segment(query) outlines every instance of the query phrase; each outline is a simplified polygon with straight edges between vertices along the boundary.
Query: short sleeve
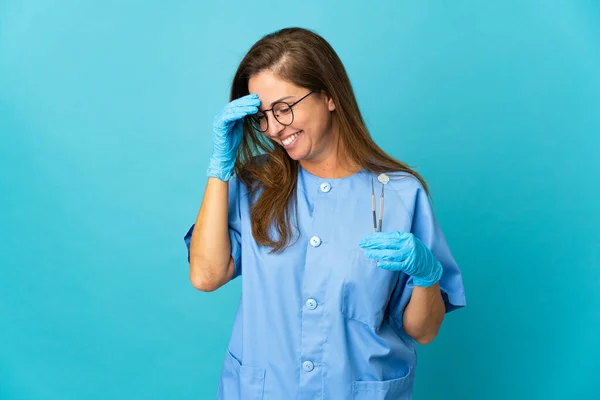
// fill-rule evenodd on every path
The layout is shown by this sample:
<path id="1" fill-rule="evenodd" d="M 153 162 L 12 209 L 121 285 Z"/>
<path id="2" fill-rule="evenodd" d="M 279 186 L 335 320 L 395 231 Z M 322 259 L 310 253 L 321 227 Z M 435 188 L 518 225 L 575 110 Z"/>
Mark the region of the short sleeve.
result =
<path id="1" fill-rule="evenodd" d="M 443 269 L 440 285 L 447 312 L 466 306 L 466 299 L 461 272 L 451 253 L 449 246 L 435 216 L 429 197 L 419 182 L 414 194 L 406 204 L 408 212 L 412 214 L 411 232 L 424 243 L 440 262 Z M 392 303 L 395 303 L 391 316 L 401 326 L 403 312 L 410 299 L 413 289 L 413 280 L 410 276 L 403 274 L 392 297 Z"/>
<path id="2" fill-rule="evenodd" d="M 241 225 L 240 192 L 240 186 L 243 184 L 234 176 L 229 182 L 228 215 L 228 228 L 231 247 L 231 255 L 234 261 L 235 271 L 232 280 L 241 275 L 242 271 L 242 250 L 241 246 L 242 242 L 241 233 L 242 229 Z M 190 251 L 189 253 L 191 239 L 195 224 L 192 224 L 183 238 L 187 248 L 187 259 L 189 264 L 190 256 Z"/>

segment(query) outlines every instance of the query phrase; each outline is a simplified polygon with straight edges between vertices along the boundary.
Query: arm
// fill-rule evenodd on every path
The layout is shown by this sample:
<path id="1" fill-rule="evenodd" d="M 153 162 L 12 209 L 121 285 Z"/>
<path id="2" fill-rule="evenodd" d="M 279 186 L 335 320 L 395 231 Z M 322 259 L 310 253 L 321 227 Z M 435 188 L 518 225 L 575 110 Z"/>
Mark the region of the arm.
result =
<path id="1" fill-rule="evenodd" d="M 425 287 L 415 286 L 409 302 L 404 311 L 403 320 L 403 326 L 406 333 L 413 338 L 420 344 L 424 345 L 429 343 L 436 337 L 445 315 L 445 304 L 442 297 L 439 283 L 426 288 Z"/>
<path id="2" fill-rule="evenodd" d="M 366 252 L 368 258 L 378 259 L 377 266 L 389 270 L 402 271 L 413 279 L 403 279 L 399 288 L 399 294 L 391 310 L 391 315 L 397 325 L 420 344 L 427 344 L 436 337 L 446 313 L 466 305 L 461 274 L 434 214 L 427 193 L 418 182 L 415 194 L 403 197 L 407 209 L 413 216 L 410 232 L 385 232 L 373 233 L 359 244 Z"/>
<path id="3" fill-rule="evenodd" d="M 361 241 L 360 246 L 366 249 L 366 257 L 377 259 L 377 266 L 384 269 L 401 271 L 412 277 L 413 289 L 407 304 L 403 311 L 402 325 L 405 332 L 421 344 L 426 344 L 432 341 L 436 336 L 443 320 L 446 310 L 439 283 L 443 272 L 443 267 L 430 250 L 413 233 L 396 231 L 394 232 L 376 232 Z"/>
<path id="4" fill-rule="evenodd" d="M 208 180 L 200 210 L 197 217 L 190 244 L 190 280 L 193 286 L 199 290 L 207 292 L 214 291 L 231 280 L 234 274 L 234 263 L 231 256 L 230 241 L 228 233 L 228 183 L 212 177 Z"/>
<path id="5" fill-rule="evenodd" d="M 246 115 L 257 113 L 260 101 L 256 93 L 239 98 L 228 103 L 220 113 L 216 115 L 213 121 L 213 150 L 207 172 L 208 180 L 200 210 L 197 217 L 190 243 L 190 279 L 193 286 L 202 291 L 214 291 L 232 279 L 235 274 L 235 264 L 231 255 L 231 244 L 229 236 L 228 209 L 229 186 L 228 181 L 233 176 L 236 156 L 243 134 L 243 119 Z"/>

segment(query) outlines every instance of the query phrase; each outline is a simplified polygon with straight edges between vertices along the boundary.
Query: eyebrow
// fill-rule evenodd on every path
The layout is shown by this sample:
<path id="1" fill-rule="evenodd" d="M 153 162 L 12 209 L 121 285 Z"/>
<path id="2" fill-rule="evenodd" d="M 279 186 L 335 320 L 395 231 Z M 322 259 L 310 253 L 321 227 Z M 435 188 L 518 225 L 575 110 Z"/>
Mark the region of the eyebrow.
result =
<path id="1" fill-rule="evenodd" d="M 270 106 L 272 108 L 274 104 L 290 98 L 296 97 L 298 96 L 289 95 L 291 96 L 286 96 L 276 100 L 271 103 Z M 259 109 L 260 112 L 265 111 Z"/>

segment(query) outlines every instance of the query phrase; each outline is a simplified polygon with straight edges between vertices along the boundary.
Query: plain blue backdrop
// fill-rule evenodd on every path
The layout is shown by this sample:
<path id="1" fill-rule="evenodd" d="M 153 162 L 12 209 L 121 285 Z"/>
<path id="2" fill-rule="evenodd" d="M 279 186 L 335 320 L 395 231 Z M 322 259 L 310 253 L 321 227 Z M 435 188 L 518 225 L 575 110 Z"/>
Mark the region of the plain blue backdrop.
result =
<path id="1" fill-rule="evenodd" d="M 233 73 L 244 54 L 260 36 L 288 25 L 314 29 L 331 43 L 344 62 L 372 136 L 387 152 L 417 168 L 431 186 L 435 210 L 464 275 L 468 308 L 449 314 L 436 341 L 420 349 L 415 398 L 461 400 L 540 399 L 600 399 L 600 219 L 598 209 L 600 181 L 600 3 L 594 0 L 382 1 L 301 1 L 291 2 L 0 0 L 0 399 L 212 399 L 214 395 L 241 288 L 239 279 L 212 293 L 198 292 L 189 282 L 183 235 L 196 216 L 206 181 L 205 173 L 211 149 L 211 118 L 226 104 Z"/>

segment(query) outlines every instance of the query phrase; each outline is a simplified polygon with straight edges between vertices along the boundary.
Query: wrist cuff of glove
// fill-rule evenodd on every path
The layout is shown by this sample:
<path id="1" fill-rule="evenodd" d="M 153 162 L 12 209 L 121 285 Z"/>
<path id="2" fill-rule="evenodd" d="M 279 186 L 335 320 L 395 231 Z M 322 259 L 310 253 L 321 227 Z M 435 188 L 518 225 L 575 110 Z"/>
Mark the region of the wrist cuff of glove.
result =
<path id="1" fill-rule="evenodd" d="M 219 179 L 224 182 L 229 181 L 234 174 L 234 168 L 231 166 L 225 166 L 221 163 L 217 162 L 211 158 L 209 164 L 207 171 L 207 177 L 214 177 Z"/>
<path id="2" fill-rule="evenodd" d="M 438 282 L 442 278 L 443 269 L 440 262 L 437 260 L 435 267 L 430 276 L 421 278 L 413 277 L 413 286 L 418 286 L 422 287 L 427 288 L 433 285 Z"/>

